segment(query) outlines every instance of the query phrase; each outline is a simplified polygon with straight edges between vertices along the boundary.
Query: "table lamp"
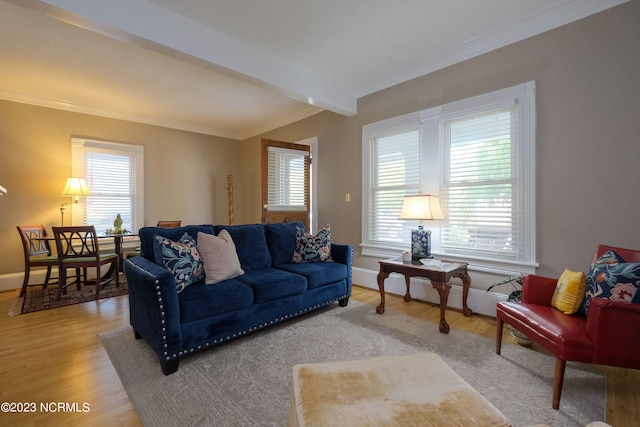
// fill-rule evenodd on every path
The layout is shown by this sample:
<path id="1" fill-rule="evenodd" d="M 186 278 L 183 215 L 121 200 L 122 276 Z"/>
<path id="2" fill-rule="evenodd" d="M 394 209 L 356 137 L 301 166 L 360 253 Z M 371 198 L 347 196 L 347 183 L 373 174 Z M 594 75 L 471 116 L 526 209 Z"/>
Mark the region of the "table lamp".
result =
<path id="1" fill-rule="evenodd" d="M 402 209 L 399 218 L 403 220 L 419 220 L 420 224 L 417 229 L 411 229 L 411 247 L 412 259 L 417 260 L 423 258 L 431 258 L 431 230 L 425 230 L 422 224 L 422 220 L 430 220 L 445 219 L 441 209 L 438 196 L 430 195 L 414 195 L 412 196 L 405 196 Z"/>
<path id="2" fill-rule="evenodd" d="M 70 196 L 75 198 L 72 202 L 67 202 L 63 203 L 60 207 L 61 215 L 61 225 L 64 226 L 64 210 L 66 209 L 66 205 L 74 203 L 77 204 L 80 196 L 87 196 L 91 195 L 84 179 L 85 178 L 72 177 L 68 178 L 65 186 L 61 194 L 63 196 Z"/>

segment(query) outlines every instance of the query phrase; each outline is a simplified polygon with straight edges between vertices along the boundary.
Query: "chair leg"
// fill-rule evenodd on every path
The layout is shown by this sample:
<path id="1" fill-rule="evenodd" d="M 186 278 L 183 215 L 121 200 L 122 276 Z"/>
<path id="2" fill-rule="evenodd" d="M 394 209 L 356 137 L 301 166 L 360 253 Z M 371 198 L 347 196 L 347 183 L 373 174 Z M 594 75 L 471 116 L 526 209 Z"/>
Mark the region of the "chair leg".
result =
<path id="1" fill-rule="evenodd" d="M 23 283 L 20 294 L 20 297 L 22 297 L 26 295 L 26 291 L 30 275 L 30 269 L 27 265 L 25 268 L 25 272 L 24 276 Z"/>
<path id="2" fill-rule="evenodd" d="M 56 297 L 56 301 L 58 301 L 61 299 L 62 293 L 63 288 L 66 283 L 66 268 L 60 268 L 59 271 L 59 276 L 57 292 Z"/>
<path id="3" fill-rule="evenodd" d="M 554 384 L 553 396 L 552 403 L 552 408 L 557 410 L 559 407 L 563 384 L 565 369 L 566 365 L 566 361 L 556 357 Z"/>
<path id="4" fill-rule="evenodd" d="M 43 289 L 46 289 L 47 286 L 51 277 L 51 271 L 52 267 L 51 266 L 47 266 L 47 270 L 44 283 L 43 285 Z"/>
<path id="5" fill-rule="evenodd" d="M 84 278 L 82 278 L 80 268 L 76 268 L 76 287 L 79 292 L 81 289 L 81 283 L 83 280 L 86 286 L 87 277 L 86 276 L 86 268 L 84 271 Z"/>
<path id="6" fill-rule="evenodd" d="M 496 330 L 496 354 L 500 355 L 501 353 L 501 348 L 503 333 L 504 321 L 498 318 L 497 317 Z"/>
<path id="7" fill-rule="evenodd" d="M 95 298 L 96 302 L 99 298 L 99 295 L 100 289 L 102 286 L 101 273 L 100 269 L 100 265 L 99 264 L 96 268 L 96 296 Z"/>

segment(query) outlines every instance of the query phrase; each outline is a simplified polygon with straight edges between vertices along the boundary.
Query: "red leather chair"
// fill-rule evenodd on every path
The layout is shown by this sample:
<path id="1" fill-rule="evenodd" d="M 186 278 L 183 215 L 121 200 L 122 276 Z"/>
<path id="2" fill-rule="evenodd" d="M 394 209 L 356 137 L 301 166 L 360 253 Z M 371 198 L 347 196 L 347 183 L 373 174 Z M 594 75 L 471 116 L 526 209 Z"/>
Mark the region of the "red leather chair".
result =
<path id="1" fill-rule="evenodd" d="M 553 409 L 558 409 L 563 385 L 565 367 L 567 361 L 605 365 L 626 368 L 640 369 L 640 305 L 612 301 L 600 298 L 592 298 L 587 317 L 581 314 L 567 315 L 551 306 L 551 301 L 558 279 L 529 275 L 523 279 L 522 303 L 502 302 L 497 303 L 497 320 L 496 353 L 500 354 L 504 321 L 524 334 L 556 356 L 552 404 Z M 598 245 L 594 260 L 610 249 L 615 251 L 628 262 L 640 262 L 640 251 Z"/>

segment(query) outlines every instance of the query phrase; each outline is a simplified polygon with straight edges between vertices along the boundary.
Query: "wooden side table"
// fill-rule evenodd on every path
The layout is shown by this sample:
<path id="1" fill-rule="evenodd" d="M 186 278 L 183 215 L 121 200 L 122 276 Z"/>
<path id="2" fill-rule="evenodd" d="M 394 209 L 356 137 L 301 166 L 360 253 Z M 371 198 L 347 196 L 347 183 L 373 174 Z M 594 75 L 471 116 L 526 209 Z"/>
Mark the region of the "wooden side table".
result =
<path id="1" fill-rule="evenodd" d="M 434 289 L 438 291 L 440 299 L 440 318 L 439 331 L 442 333 L 449 333 L 450 327 L 446 321 L 445 314 L 451 285 L 449 282 L 451 278 L 455 277 L 462 280 L 463 288 L 463 314 L 468 317 L 472 315 L 472 310 L 467 307 L 467 299 L 470 286 L 470 277 L 467 271 L 468 264 L 463 262 L 456 262 L 444 260 L 435 260 L 440 261 L 441 265 L 424 265 L 419 261 L 404 261 L 400 258 L 380 261 L 380 270 L 377 276 L 377 281 L 381 297 L 381 303 L 376 308 L 377 314 L 383 314 L 385 310 L 385 301 L 384 280 L 393 272 L 405 275 L 406 288 L 405 301 L 411 302 L 410 287 L 410 277 L 423 277 L 430 280 Z"/>

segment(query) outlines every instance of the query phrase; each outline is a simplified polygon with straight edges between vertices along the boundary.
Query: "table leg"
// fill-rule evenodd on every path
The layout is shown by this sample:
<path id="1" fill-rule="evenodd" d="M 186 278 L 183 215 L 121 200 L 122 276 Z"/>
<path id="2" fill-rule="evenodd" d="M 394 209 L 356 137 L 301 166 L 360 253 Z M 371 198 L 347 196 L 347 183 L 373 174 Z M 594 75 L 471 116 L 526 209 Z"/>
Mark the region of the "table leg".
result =
<path id="1" fill-rule="evenodd" d="M 441 282 L 436 282 L 432 281 L 433 288 L 437 290 L 439 294 L 440 300 L 440 318 L 439 331 L 442 333 L 449 333 L 450 327 L 446 321 L 445 315 L 447 306 L 449 293 L 451 286 L 449 283 Z"/>
<path id="2" fill-rule="evenodd" d="M 467 273 L 463 273 L 458 277 L 462 280 L 463 286 L 463 312 L 464 316 L 469 317 L 473 314 L 472 310 L 467 306 L 467 299 L 470 287 L 470 277 Z"/>
<path id="3" fill-rule="evenodd" d="M 406 302 L 410 302 L 411 301 L 410 288 L 410 276 L 406 275 L 405 274 L 406 289 L 406 293 L 404 297 L 404 301 Z"/>
<path id="4" fill-rule="evenodd" d="M 122 250 L 123 236 L 119 235 L 113 235 L 114 243 L 114 249 L 117 256 L 117 260 L 115 269 L 113 265 L 110 266 L 107 272 L 102 279 L 105 280 L 110 277 L 114 280 L 117 276 L 123 269 L 123 252 Z M 118 280 L 116 280 L 116 286 L 119 286 Z"/>
<path id="5" fill-rule="evenodd" d="M 385 313 L 385 298 L 384 283 L 385 279 L 389 276 L 389 273 L 383 272 L 381 270 L 377 276 L 377 281 L 380 292 L 381 300 L 380 304 L 376 307 L 376 313 L 381 314 Z"/>

